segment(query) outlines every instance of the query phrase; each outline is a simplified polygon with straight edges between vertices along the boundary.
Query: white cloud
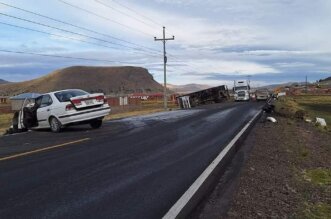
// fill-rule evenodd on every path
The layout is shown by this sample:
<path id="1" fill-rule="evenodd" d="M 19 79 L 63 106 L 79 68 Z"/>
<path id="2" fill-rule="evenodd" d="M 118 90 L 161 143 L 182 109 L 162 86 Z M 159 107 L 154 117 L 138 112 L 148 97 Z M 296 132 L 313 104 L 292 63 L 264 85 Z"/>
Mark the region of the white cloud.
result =
<path id="1" fill-rule="evenodd" d="M 306 71 L 319 72 L 330 70 L 331 41 L 329 39 L 331 32 L 329 25 L 331 21 L 331 1 L 287 0 L 270 0 L 266 1 L 254 0 L 247 1 L 243 0 L 158 0 L 150 1 L 144 0 L 138 1 L 130 0 L 120 1 L 125 5 L 138 11 L 141 16 L 110 1 L 100 0 L 122 11 L 138 18 L 137 20 L 105 7 L 92 0 L 83 1 L 75 0 L 64 0 L 86 9 L 115 21 L 113 22 L 93 16 L 56 1 L 30 0 L 32 1 L 11 1 L 11 4 L 56 18 L 137 44 L 150 47 L 161 52 L 162 44 L 154 41 L 153 36 L 162 37 L 162 27 L 154 23 L 166 24 L 168 36 L 175 35 L 175 41 L 170 41 L 167 45 L 169 64 L 169 75 L 174 83 L 184 81 L 188 83 L 197 79 L 192 76 L 181 76 L 177 73 L 198 72 L 202 73 L 215 72 L 230 75 L 257 75 L 267 73 L 271 74 Z M 60 48 L 66 49 L 66 53 L 80 57 L 115 60 L 120 62 L 149 68 L 159 81 L 162 81 L 162 56 L 149 52 L 149 55 L 118 46 L 121 50 L 114 50 L 76 42 L 58 37 L 32 34 L 26 31 L 10 29 L 2 29 L 3 33 L 0 37 L 3 47 L 14 49 L 18 47 L 23 50 L 53 53 L 61 53 Z M 0 5 L 0 11 L 6 10 L 12 14 L 52 25 L 57 27 L 82 33 L 129 46 L 133 45 L 103 36 L 44 19 L 4 7 Z M 8 21 L 66 36 L 112 46 L 107 43 L 26 23 L 0 17 L 1 21 Z M 56 62 L 59 68 L 68 63 L 64 61 Z M 148 25 L 143 23 L 138 20 L 143 19 Z M 94 62 L 84 62 L 88 64 L 98 64 Z M 128 27 L 123 27 L 115 22 L 123 24 Z M 145 18 L 150 17 L 155 23 Z M 178 62 L 177 57 L 183 61 Z M 205 77 L 201 76 L 199 80 Z"/>

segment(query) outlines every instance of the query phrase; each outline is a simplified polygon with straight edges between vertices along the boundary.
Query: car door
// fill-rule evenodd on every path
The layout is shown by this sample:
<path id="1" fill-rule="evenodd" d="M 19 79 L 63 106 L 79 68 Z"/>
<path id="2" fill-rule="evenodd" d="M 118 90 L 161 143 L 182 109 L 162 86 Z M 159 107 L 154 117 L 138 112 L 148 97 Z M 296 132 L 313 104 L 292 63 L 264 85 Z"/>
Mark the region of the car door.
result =
<path id="1" fill-rule="evenodd" d="M 51 109 L 53 102 L 53 101 L 50 95 L 46 94 L 47 95 L 43 95 L 42 98 L 40 106 L 37 111 L 37 116 L 38 120 L 39 128 L 44 128 L 49 127 L 49 124 L 48 119 L 51 114 Z"/>

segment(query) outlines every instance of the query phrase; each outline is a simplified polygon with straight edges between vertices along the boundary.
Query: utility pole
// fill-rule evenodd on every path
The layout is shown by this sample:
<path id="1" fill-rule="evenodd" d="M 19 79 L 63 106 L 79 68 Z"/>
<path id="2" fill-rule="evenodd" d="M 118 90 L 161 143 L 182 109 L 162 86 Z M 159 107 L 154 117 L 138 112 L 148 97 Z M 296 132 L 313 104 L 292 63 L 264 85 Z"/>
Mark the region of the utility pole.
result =
<path id="1" fill-rule="evenodd" d="M 165 27 L 163 27 L 163 38 L 159 38 L 159 39 L 155 37 L 154 38 L 155 41 L 162 41 L 163 43 L 163 48 L 164 64 L 164 95 L 164 109 L 167 110 L 167 87 L 166 70 L 167 59 L 166 52 L 166 42 L 169 40 L 173 40 L 175 39 L 174 35 L 172 38 L 166 38 L 165 29 Z"/>
<path id="2" fill-rule="evenodd" d="M 307 95 L 308 92 L 308 79 L 306 74 L 306 84 L 305 89 Z"/>

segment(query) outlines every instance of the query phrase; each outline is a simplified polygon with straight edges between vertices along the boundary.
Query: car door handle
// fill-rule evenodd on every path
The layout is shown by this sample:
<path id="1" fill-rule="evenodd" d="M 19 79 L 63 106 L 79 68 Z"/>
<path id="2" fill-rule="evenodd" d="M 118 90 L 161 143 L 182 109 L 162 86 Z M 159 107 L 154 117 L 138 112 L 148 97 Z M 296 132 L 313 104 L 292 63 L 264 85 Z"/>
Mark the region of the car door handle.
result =
<path id="1" fill-rule="evenodd" d="M 47 109 L 48 113 L 50 110 L 51 109 Z"/>

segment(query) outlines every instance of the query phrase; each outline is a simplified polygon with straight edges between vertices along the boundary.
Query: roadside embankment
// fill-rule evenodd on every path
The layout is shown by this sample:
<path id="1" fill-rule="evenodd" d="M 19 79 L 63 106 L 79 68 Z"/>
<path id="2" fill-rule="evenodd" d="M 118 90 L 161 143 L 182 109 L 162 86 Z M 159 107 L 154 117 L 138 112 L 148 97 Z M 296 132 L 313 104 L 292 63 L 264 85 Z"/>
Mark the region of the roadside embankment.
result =
<path id="1" fill-rule="evenodd" d="M 243 144 L 239 156 L 241 168 L 230 168 L 229 172 L 233 171 L 231 180 L 220 179 L 219 184 L 201 206 L 196 218 L 292 218 L 323 219 L 331 218 L 331 133 L 328 128 L 315 127 L 315 123 L 308 123 L 298 116 L 302 109 L 305 118 L 324 117 L 330 127 L 331 123 L 328 118 L 331 112 L 330 102 L 324 102 L 326 97 L 318 97 L 291 97 L 283 99 L 276 103 L 275 112 L 271 115 L 277 119 L 277 123 L 267 122 L 262 118 L 253 129 Z"/>
<path id="2" fill-rule="evenodd" d="M 331 218 L 331 144 L 331 137 L 330 133 L 320 131 L 314 127 L 301 121 L 291 120 L 277 116 L 278 123 L 259 123 L 250 137 L 255 139 L 246 143 L 253 144 L 253 150 L 240 176 L 238 189 L 235 194 L 229 211 L 226 218 L 297 218 Z"/>

